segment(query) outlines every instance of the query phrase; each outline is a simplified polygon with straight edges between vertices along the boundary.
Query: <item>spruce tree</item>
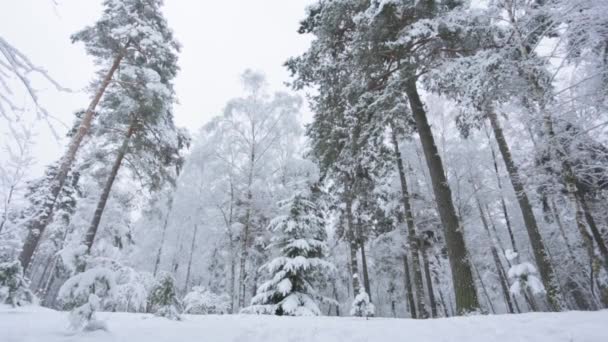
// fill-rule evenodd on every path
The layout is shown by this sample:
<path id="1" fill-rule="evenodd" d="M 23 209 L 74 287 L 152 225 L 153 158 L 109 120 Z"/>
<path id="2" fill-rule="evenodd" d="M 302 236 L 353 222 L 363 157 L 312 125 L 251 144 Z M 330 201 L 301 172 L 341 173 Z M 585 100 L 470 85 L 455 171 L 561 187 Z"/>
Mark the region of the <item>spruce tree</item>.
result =
<path id="1" fill-rule="evenodd" d="M 164 317 L 173 320 L 181 320 L 180 312 L 181 310 L 181 304 L 177 296 L 177 291 L 174 278 L 171 274 L 164 272 L 160 272 L 156 278 L 156 283 L 150 291 L 148 299 L 148 310 L 154 313 L 158 316 Z"/>
<path id="2" fill-rule="evenodd" d="M 243 311 L 247 312 L 293 316 L 309 316 L 322 314 L 317 303 L 324 301 L 331 301 L 321 296 L 316 288 L 328 273 L 334 270 L 333 264 L 325 260 L 327 252 L 325 222 L 322 214 L 315 203 L 302 194 L 296 194 L 293 198 L 283 203 L 283 207 L 288 210 L 287 214 L 274 218 L 268 228 L 274 233 L 270 247 L 278 250 L 279 254 L 262 267 L 269 273 L 270 279 L 259 287 L 258 293 L 252 300 L 252 305 Z"/>

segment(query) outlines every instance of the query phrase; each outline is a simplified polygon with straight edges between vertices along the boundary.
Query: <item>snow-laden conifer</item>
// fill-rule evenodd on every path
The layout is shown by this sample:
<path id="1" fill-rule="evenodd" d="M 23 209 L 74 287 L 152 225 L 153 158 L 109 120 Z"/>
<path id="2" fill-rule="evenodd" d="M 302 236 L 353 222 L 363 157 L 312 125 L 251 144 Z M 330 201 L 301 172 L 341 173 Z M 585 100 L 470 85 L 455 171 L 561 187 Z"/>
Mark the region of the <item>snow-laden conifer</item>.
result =
<path id="1" fill-rule="evenodd" d="M 11 262 L 6 262 L 0 263 L 0 303 L 9 304 L 13 306 L 20 306 L 25 304 L 34 302 L 35 298 L 29 287 L 29 282 L 25 277 L 23 273 L 23 269 L 18 261 Z"/>
<path id="2" fill-rule="evenodd" d="M 112 300 L 116 287 L 114 271 L 104 267 L 94 267 L 84 272 L 77 274 L 66 281 L 60 289 L 58 295 L 58 299 L 63 305 L 64 309 L 70 310 L 69 317 L 70 327 L 74 330 L 90 330 L 107 329 L 104 323 L 96 319 L 95 312 L 104 308 L 104 305 Z"/>
<path id="3" fill-rule="evenodd" d="M 175 286 L 175 279 L 170 273 L 162 272 L 157 276 L 157 280 L 148 297 L 148 304 L 149 310 L 155 313 L 155 315 L 165 317 L 172 320 L 181 320 L 180 314 L 181 304 L 177 296 L 177 290 Z"/>
<path id="4" fill-rule="evenodd" d="M 359 294 L 355 298 L 352 304 L 351 310 L 350 312 L 351 316 L 366 317 L 366 318 L 375 316 L 375 308 L 374 304 L 370 300 L 369 295 L 362 289 Z"/>
<path id="5" fill-rule="evenodd" d="M 546 291 L 541 281 L 536 275 L 538 273 L 534 265 L 528 262 L 522 262 L 518 263 L 513 263 L 508 272 L 508 277 L 513 280 L 509 290 L 514 295 L 518 295 L 529 291 L 534 294 L 538 294 L 545 293 Z M 505 251 L 506 258 L 512 262 L 517 260 L 519 254 L 510 250 Z"/>
<path id="6" fill-rule="evenodd" d="M 78 152 L 86 135 L 90 132 L 93 119 L 98 112 L 97 107 L 109 86 L 128 88 L 129 82 L 133 75 L 133 68 L 138 67 L 154 77 L 143 77 L 147 80 L 160 80 L 149 85 L 151 86 L 138 87 L 142 92 L 149 91 L 167 92 L 157 87 L 158 83 L 167 83 L 176 75 L 178 68 L 176 63 L 179 47 L 161 11 L 163 0 L 104 0 L 104 10 L 100 19 L 72 36 L 73 42 L 83 42 L 88 53 L 94 57 L 96 64 L 100 65 L 100 75 L 92 84 L 92 99 L 59 164 L 57 175 L 50 184 L 49 190 L 44 193 L 44 202 L 35 208 L 27 223 L 28 234 L 24 242 L 20 257 L 23 267 L 27 269 L 41 238 L 48 225 L 52 221 L 54 208 Z M 119 74 L 119 79 L 114 80 L 115 74 Z M 129 119 L 134 113 L 129 113 Z"/>
<path id="7" fill-rule="evenodd" d="M 226 294 L 217 294 L 209 290 L 202 286 L 196 286 L 183 298 L 184 313 L 191 314 L 228 314 L 230 311 L 230 297 Z"/>
<path id="8" fill-rule="evenodd" d="M 318 305 L 319 301 L 331 301 L 318 294 L 316 287 L 321 279 L 335 268 L 333 264 L 324 259 L 327 253 L 325 221 L 321 212 L 315 203 L 302 194 L 297 194 L 290 199 L 282 203 L 282 207 L 289 211 L 285 214 L 277 217 L 271 221 L 269 228 L 274 234 L 270 247 L 278 249 L 278 255 L 262 267 L 268 272 L 271 278 L 260 286 L 257 294 L 252 300 L 252 305 L 243 311 L 251 313 L 298 316 L 312 316 L 321 314 Z"/>

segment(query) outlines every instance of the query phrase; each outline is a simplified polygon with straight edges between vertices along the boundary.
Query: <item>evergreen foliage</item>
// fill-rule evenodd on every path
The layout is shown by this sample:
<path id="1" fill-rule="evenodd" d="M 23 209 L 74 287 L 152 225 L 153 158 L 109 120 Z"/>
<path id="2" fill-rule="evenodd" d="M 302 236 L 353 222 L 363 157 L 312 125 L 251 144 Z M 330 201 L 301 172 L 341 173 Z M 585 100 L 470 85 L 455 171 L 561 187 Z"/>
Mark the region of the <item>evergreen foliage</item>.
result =
<path id="1" fill-rule="evenodd" d="M 335 267 L 325 259 L 327 253 L 325 221 L 316 204 L 301 194 L 296 194 L 293 198 L 283 203 L 282 207 L 286 209 L 287 213 L 272 220 L 269 227 L 273 235 L 270 247 L 278 249 L 279 255 L 262 267 L 269 273 L 270 279 L 259 287 L 257 295 L 252 299 L 252 305 L 243 311 L 248 312 L 293 316 L 309 316 L 321 314 L 317 302 L 328 300 L 320 295 L 316 288 L 328 273 L 333 271 Z"/>

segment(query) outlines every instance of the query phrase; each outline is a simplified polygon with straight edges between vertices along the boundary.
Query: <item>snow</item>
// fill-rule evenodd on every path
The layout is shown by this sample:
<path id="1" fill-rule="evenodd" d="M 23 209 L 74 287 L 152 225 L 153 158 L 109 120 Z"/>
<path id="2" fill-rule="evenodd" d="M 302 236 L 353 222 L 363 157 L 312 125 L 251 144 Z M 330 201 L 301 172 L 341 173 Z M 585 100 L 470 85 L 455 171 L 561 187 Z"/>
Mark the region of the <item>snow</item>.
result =
<path id="1" fill-rule="evenodd" d="M 510 249 L 508 249 L 505 251 L 505 255 L 508 261 L 513 261 L 518 257 L 518 253 L 517 253 Z"/>
<path id="2" fill-rule="evenodd" d="M 511 266 L 509 270 L 508 269 L 508 274 L 509 278 L 516 278 L 521 277 L 525 275 L 533 274 L 537 273 L 536 269 L 533 265 L 528 262 L 523 262 L 523 263 Z"/>
<path id="3" fill-rule="evenodd" d="M 98 319 L 107 324 L 107 331 L 102 330 L 72 334 L 67 327 L 67 313 L 34 306 L 13 309 L 7 306 L 0 306 L 0 329 L 2 342 L 67 342 L 71 341 L 94 342 L 108 341 L 143 342 L 191 342 L 208 341 L 217 342 L 262 341 L 266 342 L 283 341 L 312 341 L 327 342 L 356 341 L 360 342 L 371 341 L 459 341 L 481 342 L 494 341 L 600 342 L 608 341 L 608 330 L 604 327 L 608 321 L 608 310 L 593 312 L 535 313 L 515 315 L 475 316 L 428 320 L 377 318 L 368 319 L 353 317 L 342 318 L 330 317 L 285 317 L 246 315 L 212 315 L 202 316 L 184 315 L 184 321 L 173 321 L 147 314 L 113 313 L 99 312 Z"/>

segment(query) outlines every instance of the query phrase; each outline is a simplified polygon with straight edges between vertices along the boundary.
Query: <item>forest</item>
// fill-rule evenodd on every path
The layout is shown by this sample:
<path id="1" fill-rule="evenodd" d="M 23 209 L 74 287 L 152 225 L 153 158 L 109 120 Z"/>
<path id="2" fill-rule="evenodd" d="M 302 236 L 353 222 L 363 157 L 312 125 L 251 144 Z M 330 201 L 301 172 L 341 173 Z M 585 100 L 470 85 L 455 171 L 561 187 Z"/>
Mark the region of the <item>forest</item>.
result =
<path id="1" fill-rule="evenodd" d="M 22 93 L 36 110 L 38 120 L 52 129 L 53 114 L 41 102 L 31 77 L 42 78 L 47 86 L 63 92 L 63 86 L 47 71 L 0 34 L 0 119 L 4 151 L 0 166 L 0 302 L 19 308 L 30 303 L 69 313 L 70 327 L 75 331 L 108 329 L 97 317 L 102 312 L 148 313 L 178 321 L 189 315 L 353 316 L 428 319 L 462 316 L 601 310 L 608 308 L 608 0 L 315 0 L 301 15 L 298 33 L 311 39 L 305 52 L 285 58 L 284 67 L 290 74 L 287 91 L 272 88 L 264 72 L 250 68 L 241 72 L 242 91 L 200 128 L 176 125 L 174 107 L 180 96 L 173 85 L 179 72 L 181 44 L 163 13 L 163 0 L 104 0 L 98 19 L 69 37 L 96 62 L 82 109 L 73 113 L 73 123 L 53 133 L 67 139 L 61 156 L 32 178 L 34 139 L 20 120 Z"/>

